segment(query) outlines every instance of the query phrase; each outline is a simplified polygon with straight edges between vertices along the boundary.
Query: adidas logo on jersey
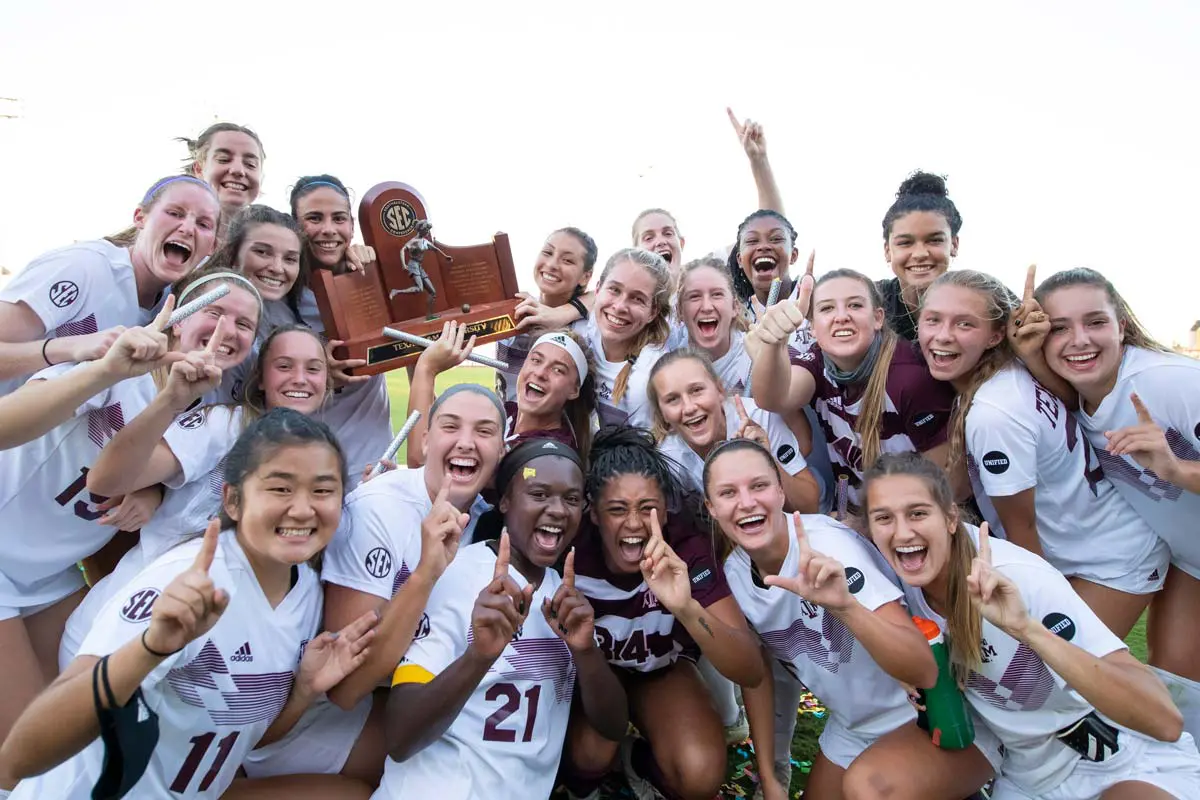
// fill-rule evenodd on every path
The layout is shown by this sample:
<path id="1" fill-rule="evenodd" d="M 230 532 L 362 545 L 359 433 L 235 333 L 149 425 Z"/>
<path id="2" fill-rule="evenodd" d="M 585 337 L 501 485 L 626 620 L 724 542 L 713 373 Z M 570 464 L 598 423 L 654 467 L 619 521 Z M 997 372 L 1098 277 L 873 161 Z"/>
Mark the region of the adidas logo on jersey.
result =
<path id="1" fill-rule="evenodd" d="M 250 643 L 247 641 L 237 649 L 234 655 L 230 657 L 230 662 L 252 662 L 253 660 Z"/>

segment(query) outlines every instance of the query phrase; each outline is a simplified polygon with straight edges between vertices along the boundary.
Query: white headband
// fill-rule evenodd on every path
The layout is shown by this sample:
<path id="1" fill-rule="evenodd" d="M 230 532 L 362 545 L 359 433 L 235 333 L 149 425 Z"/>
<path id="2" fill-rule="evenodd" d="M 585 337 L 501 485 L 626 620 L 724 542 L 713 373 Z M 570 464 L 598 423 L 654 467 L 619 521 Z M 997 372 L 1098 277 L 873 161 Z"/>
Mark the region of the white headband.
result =
<path id="1" fill-rule="evenodd" d="M 260 315 L 263 309 L 263 300 L 257 288 L 244 275 L 234 272 L 223 271 L 213 273 L 205 276 L 188 285 L 180 295 L 176 304 L 181 304 L 201 286 L 209 282 L 220 280 L 230 281 L 240 284 L 251 292 L 258 302 Z"/>
<path id="2" fill-rule="evenodd" d="M 589 373 L 585 354 L 576 342 L 569 335 L 559 332 L 550 332 L 543 335 L 536 340 L 530 352 L 540 344 L 547 343 L 557 346 L 566 351 L 572 358 L 577 368 L 579 383 L 581 387 Z"/>

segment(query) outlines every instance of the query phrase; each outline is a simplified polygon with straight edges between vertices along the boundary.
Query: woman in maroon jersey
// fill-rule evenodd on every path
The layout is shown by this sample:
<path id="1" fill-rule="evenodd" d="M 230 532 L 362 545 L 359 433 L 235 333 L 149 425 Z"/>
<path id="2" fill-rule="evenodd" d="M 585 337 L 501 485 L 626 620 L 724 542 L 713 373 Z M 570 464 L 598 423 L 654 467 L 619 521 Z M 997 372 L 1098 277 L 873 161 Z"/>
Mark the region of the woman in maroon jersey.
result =
<path id="1" fill-rule="evenodd" d="M 586 486 L 591 524 L 576 544 L 576 585 L 594 607 L 596 639 L 623 680 L 630 703 L 629 715 L 642 736 L 620 747 L 622 767 L 637 797 L 667 796 L 710 800 L 724 779 L 726 758 L 723 727 L 694 661 L 703 653 L 730 681 L 754 687 L 761 681 L 764 667 L 757 644 L 731 595 L 713 555 L 711 539 L 696 529 L 692 514 L 675 509 L 680 494 L 673 464 L 656 449 L 653 437 L 646 430 L 624 426 L 603 429 L 595 438 Z M 568 734 L 565 767 L 567 789 L 577 798 L 591 794 L 616 760 L 619 745 L 598 735 L 582 718 L 573 718 Z"/>

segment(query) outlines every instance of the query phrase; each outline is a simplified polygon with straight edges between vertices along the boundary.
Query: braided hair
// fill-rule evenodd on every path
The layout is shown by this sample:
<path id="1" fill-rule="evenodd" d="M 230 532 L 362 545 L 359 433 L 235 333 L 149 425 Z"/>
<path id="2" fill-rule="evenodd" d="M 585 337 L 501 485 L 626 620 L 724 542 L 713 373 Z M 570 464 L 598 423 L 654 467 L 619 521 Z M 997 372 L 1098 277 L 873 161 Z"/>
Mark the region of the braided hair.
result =
<path id="1" fill-rule="evenodd" d="M 733 279 L 735 290 L 743 302 L 749 303 L 754 294 L 754 289 L 740 262 L 740 255 L 743 236 L 748 225 L 757 219 L 766 218 L 772 218 L 778 220 L 787 231 L 791 244 L 787 249 L 791 250 L 795 245 L 797 235 L 794 226 L 780 213 L 771 209 L 759 209 L 745 218 L 738 227 L 736 243 L 731 250 L 727 260 L 727 266 Z"/>
<path id="2" fill-rule="evenodd" d="M 642 475 L 655 481 L 663 493 L 668 509 L 677 506 L 682 494 L 681 485 L 678 476 L 679 466 L 659 450 L 652 434 L 646 429 L 625 425 L 612 425 L 602 428 L 595 436 L 592 443 L 589 468 L 585 479 L 585 493 L 590 505 L 597 504 L 605 485 L 611 480 L 623 475 Z"/>

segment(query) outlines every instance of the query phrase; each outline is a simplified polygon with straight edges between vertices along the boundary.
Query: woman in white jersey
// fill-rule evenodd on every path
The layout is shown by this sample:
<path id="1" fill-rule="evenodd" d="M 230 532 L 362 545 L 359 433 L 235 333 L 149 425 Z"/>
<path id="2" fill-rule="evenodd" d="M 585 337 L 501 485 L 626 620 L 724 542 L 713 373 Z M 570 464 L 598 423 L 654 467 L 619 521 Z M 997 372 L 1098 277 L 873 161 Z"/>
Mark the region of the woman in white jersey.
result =
<path id="1" fill-rule="evenodd" d="M 599 276 L 594 312 L 588 322 L 587 339 L 597 363 L 596 391 L 597 409 L 601 425 L 626 424 L 647 428 L 652 420 L 646 394 L 646 379 L 655 361 L 663 354 L 670 327 L 670 274 L 666 262 L 659 256 L 646 250 L 627 248 L 612 255 Z"/>
<path id="2" fill-rule="evenodd" d="M 516 381 L 535 340 L 546 330 L 546 323 L 556 309 L 569 306 L 574 308 L 581 318 L 560 327 L 583 330 L 590 305 L 585 305 L 582 299 L 592 276 L 598 253 L 596 242 L 586 232 L 574 227 L 565 227 L 552 232 L 545 241 L 534 263 L 533 278 L 539 294 L 536 299 L 524 293 L 517 294 L 522 299 L 515 311 L 518 327 L 526 332 L 497 343 L 497 358 L 509 364 L 509 369 L 497 372 L 497 393 L 509 403 L 517 398 Z"/>
<path id="3" fill-rule="evenodd" d="M 837 513 L 853 512 L 859 501 L 862 472 L 882 452 L 919 451 L 942 463 L 947 453 L 946 426 L 953 397 L 952 389 L 931 377 L 918 350 L 885 326 L 884 308 L 875 283 L 853 270 L 840 269 L 826 273 L 815 284 L 806 276 L 801 279 L 796 300 L 781 301 L 769 309 L 751 332 L 753 360 L 752 395 L 762 409 L 784 413 L 811 404 L 819 420 L 838 484 Z M 807 319 L 811 297 L 815 344 L 805 352 L 789 352 L 789 340 Z"/>
<path id="4" fill-rule="evenodd" d="M 755 651 L 753 638 L 720 573 L 707 531 L 697 524 L 696 508 L 681 503 L 677 467 L 656 448 L 654 439 L 646 430 L 620 426 L 603 429 L 596 437 L 587 482 L 591 525 L 576 545 L 577 586 L 595 608 L 596 637 L 610 664 L 617 668 L 629 698 L 629 713 L 642 736 L 623 743 L 594 729 L 584 718 L 573 718 L 568 737 L 567 789 L 578 798 L 590 795 L 618 758 L 627 779 L 638 798 L 653 798 L 661 794 L 705 800 L 717 792 L 724 777 L 725 735 L 696 662 L 704 656 L 726 680 L 756 686 L 762 679 L 762 662 Z"/>
<path id="5" fill-rule="evenodd" d="M 501 800 L 549 797 L 552 790 L 572 707 L 611 740 L 624 735 L 628 719 L 623 690 L 595 639 L 592 607 L 575 586 L 574 553 L 568 550 L 579 528 L 584 504 L 583 466 L 576 452 L 553 440 L 530 440 L 507 454 L 496 474 L 503 526 L 498 537 L 460 548 L 438 581 L 412 643 L 393 675 L 387 725 L 389 756 L 377 800 L 435 795 L 446 800 L 465 800 L 484 797 Z M 552 569 L 566 555 L 562 578 Z"/>
<path id="6" fill-rule="evenodd" d="M 293 187 L 290 197 L 291 215 L 299 221 L 305 235 L 305 247 L 302 256 L 303 270 L 312 278 L 317 270 L 329 270 L 337 274 L 362 268 L 361 262 L 374 260 L 372 249 L 352 244 L 354 225 L 348 190 L 336 177 L 329 175 L 301 177 Z M 333 429 L 353 466 L 352 486 L 357 484 L 361 467 L 378 459 L 391 439 L 390 401 L 384 375 L 352 376 L 345 370 L 366 364 L 364 360 L 341 360 L 333 356 L 334 348 L 343 343 L 328 340 L 329 363 L 335 389 L 320 418 Z M 324 335 L 324 327 L 312 288 L 305 287 L 299 300 L 301 322 Z"/>
<path id="7" fill-rule="evenodd" d="M 1095 450 L 1106 477 L 1171 549 L 1171 566 L 1163 589 L 1154 600 L 1148 639 L 1152 644 L 1155 664 L 1170 665 L 1170 673 L 1160 672 L 1184 714 L 1186 731 L 1200 734 L 1200 637 L 1196 637 L 1195 610 L 1200 604 L 1200 538 L 1193 533 L 1200 510 L 1200 411 L 1197 399 L 1200 386 L 1200 362 L 1168 351 L 1151 337 L 1110 282 L 1094 270 L 1074 269 L 1053 275 L 1038 287 L 1034 296 L 1048 319 L 1043 351 L 1048 367 L 1071 384 L 1080 396 L 1079 421 Z M 1168 630 L 1190 623 L 1191 635 L 1166 635 Z"/>
<path id="8" fill-rule="evenodd" d="M 850 769 L 853 762 L 878 743 L 908 752 L 912 762 L 928 766 L 896 776 L 906 791 L 887 796 L 959 800 L 980 787 L 992 774 L 986 743 L 959 751 L 939 750 L 917 726 L 904 686 L 931 687 L 936 681 L 936 666 L 928 645 L 901 603 L 901 592 L 877 562 L 877 555 L 855 531 L 825 516 L 785 514 L 778 467 L 769 453 L 754 441 L 742 439 L 723 444 L 709 456 L 704 470 L 707 507 L 726 538 L 724 569 L 735 598 L 770 656 L 823 700 L 830 712 L 806 790 L 819 798 L 862 797 L 866 785 Z M 763 762 L 774 750 L 770 681 L 756 690 L 744 690 L 753 736 Z M 785 797 L 769 778 L 775 775 L 769 763 L 760 763 L 765 798 Z"/>
<path id="9" fill-rule="evenodd" d="M 592 417 L 595 407 L 595 362 L 584 338 L 573 330 L 547 332 L 529 339 L 524 346 L 528 348 L 513 386 L 513 399 L 504 402 L 506 415 L 505 442 L 510 449 L 522 441 L 533 438 L 551 438 L 575 449 L 586 462 L 592 438 Z M 474 337 L 466 337 L 466 326 L 449 320 L 444 324 L 441 337 L 422 352 L 412 372 L 408 412 L 419 411 L 421 415 L 408 438 L 407 463 L 412 469 L 423 465 L 422 445 L 426 429 L 427 411 L 434 401 L 438 376 L 463 363 L 474 348 Z"/>
<path id="10" fill-rule="evenodd" d="M 182 175 L 161 179 L 148 190 L 134 213 L 134 226 L 106 239 L 77 243 L 39 256 L 0 290 L 0 395 L 13 390 L 34 372 L 55 364 L 80 362 L 102 357 L 124 327 L 140 326 L 150 321 L 165 289 L 201 264 L 214 250 L 220 210 L 214 191 L 205 182 Z"/>
<path id="11" fill-rule="evenodd" d="M 947 633 L 953 666 L 971 707 L 1005 747 L 993 800 L 1092 798 L 1176 798 L 1190 800 L 1200 795 L 1200 757 L 1166 688 L 1092 612 L 1054 567 L 1025 549 L 987 535 L 986 524 L 977 530 L 961 523 L 948 480 L 941 468 L 914 454 L 885 454 L 868 473 L 865 490 L 870 535 L 906 586 L 905 593 L 911 612 L 936 621 Z M 878 771 L 879 786 L 911 780 L 894 765 Z"/>
<path id="12" fill-rule="evenodd" d="M 1005 333 L 1017 299 L 999 280 L 973 270 L 956 270 L 936 279 L 923 294 L 917 337 L 933 377 L 951 383 L 959 397 L 950 425 L 950 472 L 965 463 L 977 503 L 991 527 L 999 536 L 1045 558 L 1065 575 L 1082 598 L 1118 637 L 1126 636 L 1165 580 L 1170 553 L 1167 547 L 1108 480 L 1074 414 L 1051 391 L 1033 378 L 1012 351 Z M 1187 630 L 1175 630 L 1172 635 L 1190 636 Z"/>
<path id="13" fill-rule="evenodd" d="M 699 499 L 703 495 L 702 476 L 704 460 L 716 445 L 729 438 L 752 438 L 770 451 L 781 466 L 783 486 L 789 510 L 818 513 L 821 491 L 810 472 L 795 437 L 779 415 L 762 410 L 751 400 L 736 394 L 729 398 L 713 364 L 703 352 L 690 348 L 670 351 L 658 361 L 650 374 L 648 393 L 654 416 L 654 432 L 663 453 L 682 467 L 681 476 L 685 483 L 684 490 Z"/>
<path id="14" fill-rule="evenodd" d="M 360 663 L 373 636 L 374 615 L 366 615 L 337 634 L 321 633 L 321 593 L 317 576 L 307 562 L 320 553 L 337 528 L 347 465 L 327 427 L 288 409 L 275 410 L 252 424 L 237 442 L 228 459 L 221 520 L 212 520 L 204 534 L 159 556 L 112 597 L 83 644 L 79 657 L 24 715 L 2 753 L 20 776 L 30 776 L 14 791 L 14 797 L 88 799 L 97 783 L 113 792 L 119 784 L 131 798 L 236 798 L 237 788 L 229 792 L 244 754 L 257 744 L 283 736 L 313 700 Z M 364 797 L 367 788 L 338 778 L 310 778 L 308 796 Z"/>

